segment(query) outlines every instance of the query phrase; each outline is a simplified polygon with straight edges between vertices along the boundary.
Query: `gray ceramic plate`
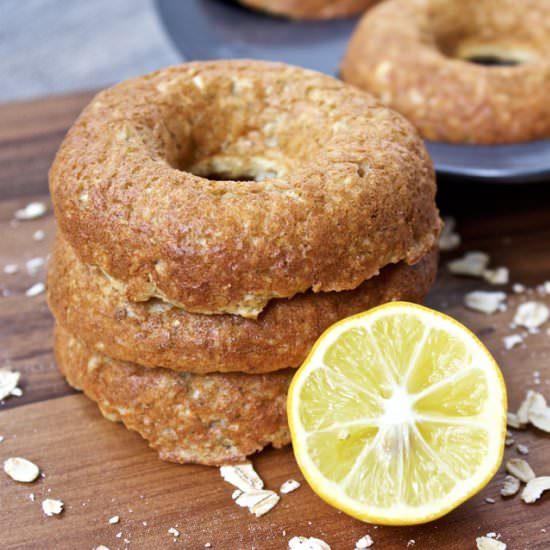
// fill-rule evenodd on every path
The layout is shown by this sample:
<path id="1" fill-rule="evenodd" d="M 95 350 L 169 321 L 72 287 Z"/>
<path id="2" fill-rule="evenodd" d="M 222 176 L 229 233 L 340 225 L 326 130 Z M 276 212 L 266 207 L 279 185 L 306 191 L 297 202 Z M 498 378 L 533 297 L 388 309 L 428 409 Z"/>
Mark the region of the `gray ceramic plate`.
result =
<path id="1" fill-rule="evenodd" d="M 270 16 L 247 9 L 230 0 L 157 0 L 158 13 L 174 43 L 186 60 L 202 60 L 226 58 L 249 58 L 280 61 L 316 70 L 336 76 L 339 64 L 356 21 L 352 19 L 321 22 L 297 22 Z M 524 144 L 491 146 L 455 145 L 432 142 L 427 143 L 437 171 L 441 174 L 473 178 L 495 183 L 517 183 L 550 180 L 550 140 Z"/>

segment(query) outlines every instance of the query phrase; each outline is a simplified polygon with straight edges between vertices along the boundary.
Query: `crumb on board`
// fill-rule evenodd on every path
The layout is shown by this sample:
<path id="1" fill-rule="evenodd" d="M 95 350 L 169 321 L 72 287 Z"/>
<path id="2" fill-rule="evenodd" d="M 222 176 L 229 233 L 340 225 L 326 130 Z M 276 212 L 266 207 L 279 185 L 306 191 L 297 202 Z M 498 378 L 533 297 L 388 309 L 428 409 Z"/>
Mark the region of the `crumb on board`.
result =
<path id="1" fill-rule="evenodd" d="M 501 496 L 506 497 L 512 496 L 518 493 L 520 486 L 520 480 L 512 475 L 508 475 L 504 478 L 502 487 L 500 491 Z"/>
<path id="2" fill-rule="evenodd" d="M 320 539 L 313 537 L 294 536 L 289 540 L 288 545 L 289 550 L 331 550 L 331 547 L 327 543 Z"/>
<path id="3" fill-rule="evenodd" d="M 470 309 L 487 314 L 492 314 L 498 312 L 508 296 L 504 292 L 496 291 L 483 291 L 473 291 L 466 294 L 464 298 L 464 304 Z"/>
<path id="4" fill-rule="evenodd" d="M 44 513 L 48 516 L 58 515 L 62 513 L 64 508 L 64 504 L 62 500 L 48 498 L 42 501 L 42 508 Z"/>
<path id="5" fill-rule="evenodd" d="M 8 397 L 13 395 L 16 396 L 18 392 L 12 393 L 16 390 L 20 380 L 20 373 L 17 371 L 13 371 L 9 369 L 3 368 L 0 371 L 0 400 L 6 399 Z"/>
<path id="6" fill-rule="evenodd" d="M 534 472 L 530 465 L 524 459 L 518 458 L 511 458 L 506 463 L 506 471 L 517 478 L 521 481 L 525 483 L 536 477 Z"/>
<path id="7" fill-rule="evenodd" d="M 287 494 L 294 491 L 298 489 L 301 485 L 298 481 L 293 479 L 289 479 L 282 484 L 280 488 L 280 492 L 283 494 Z"/>
<path id="8" fill-rule="evenodd" d="M 476 540 L 477 550 L 506 550 L 507 546 L 505 543 L 494 538 L 485 536 L 477 537 Z"/>
<path id="9" fill-rule="evenodd" d="M 25 295 L 28 297 L 34 297 L 39 295 L 45 292 L 45 285 L 43 282 L 39 282 L 33 285 L 25 291 Z"/>
<path id="10" fill-rule="evenodd" d="M 15 211 L 14 218 L 19 221 L 23 221 L 30 220 L 42 217 L 46 213 L 47 209 L 46 205 L 41 202 L 35 201 L 28 204 L 24 207 Z"/>
<path id="11" fill-rule="evenodd" d="M 355 545 L 355 549 L 358 550 L 363 550 L 371 547 L 375 544 L 372 538 L 369 534 L 366 534 L 358 540 L 356 541 Z"/>
<path id="12" fill-rule="evenodd" d="M 544 491 L 550 490 L 550 476 L 541 476 L 529 480 L 523 490 L 521 495 L 521 499 L 526 503 L 530 504 L 538 500 L 542 495 Z"/>
<path id="13" fill-rule="evenodd" d="M 550 316 L 550 310 L 547 305 L 541 302 L 533 301 L 528 301 L 520 304 L 518 307 L 515 315 L 513 321 L 517 326 L 521 326 L 530 329 L 538 328 L 548 320 Z"/>
<path id="14" fill-rule="evenodd" d="M 40 473 L 39 467 L 31 461 L 21 457 L 11 457 L 4 461 L 4 472 L 15 481 L 26 483 L 32 483 L 37 479 Z"/>

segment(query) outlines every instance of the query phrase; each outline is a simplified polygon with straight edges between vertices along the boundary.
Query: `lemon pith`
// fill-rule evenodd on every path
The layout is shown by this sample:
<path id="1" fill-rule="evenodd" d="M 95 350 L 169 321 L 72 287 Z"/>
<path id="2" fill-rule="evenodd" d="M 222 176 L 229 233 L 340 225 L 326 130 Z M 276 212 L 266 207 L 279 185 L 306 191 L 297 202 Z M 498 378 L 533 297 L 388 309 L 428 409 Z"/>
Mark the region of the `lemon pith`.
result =
<path id="1" fill-rule="evenodd" d="M 313 490 L 326 501 L 356 518 L 377 523 L 406 525 L 430 521 L 445 514 L 481 489 L 495 473 L 502 460 L 506 427 L 506 394 L 502 374 L 489 352 L 471 332 L 450 317 L 415 304 L 392 302 L 339 322 L 322 335 L 293 379 L 289 390 L 288 413 L 294 451 L 299 466 Z"/>

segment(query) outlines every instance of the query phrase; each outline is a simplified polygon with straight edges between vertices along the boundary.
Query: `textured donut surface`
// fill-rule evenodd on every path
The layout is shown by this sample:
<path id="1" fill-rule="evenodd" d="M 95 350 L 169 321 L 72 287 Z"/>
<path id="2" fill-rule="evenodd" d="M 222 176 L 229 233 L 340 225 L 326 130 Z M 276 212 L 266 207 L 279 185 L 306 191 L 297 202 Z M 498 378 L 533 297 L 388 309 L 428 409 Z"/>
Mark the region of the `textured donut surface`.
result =
<path id="1" fill-rule="evenodd" d="M 362 12 L 379 0 L 239 0 L 243 4 L 270 13 L 295 19 L 328 19 L 351 16 Z"/>
<path id="2" fill-rule="evenodd" d="M 293 371 L 289 370 L 264 375 L 228 374 L 195 375 L 175 372 L 167 369 L 149 369 L 130 363 L 114 360 L 90 351 L 79 341 L 58 325 L 54 334 L 54 346 L 57 363 L 70 385 L 80 390 L 97 403 L 105 417 L 114 421 L 121 420 L 127 428 L 138 432 L 164 460 L 183 463 L 191 462 L 212 465 L 243 461 L 245 457 L 270 444 L 276 447 L 286 445 L 290 440 L 286 416 L 286 394 Z"/>
<path id="3" fill-rule="evenodd" d="M 140 303 L 130 303 L 121 290 L 112 285 L 99 269 L 82 263 L 68 244 L 58 235 L 49 267 L 48 296 L 51 309 L 60 324 L 70 328 L 92 350 L 122 360 L 138 363 L 148 367 L 162 367 L 198 373 L 238 371 L 252 373 L 267 372 L 300 365 L 321 333 L 337 320 L 392 300 L 421 301 L 435 278 L 437 253 L 431 252 L 413 266 L 402 263 L 385 267 L 378 276 L 371 278 L 354 290 L 315 294 L 310 291 L 290 299 L 274 299 L 256 320 L 228 314 L 215 316 L 190 313 L 156 299 Z"/>
<path id="4" fill-rule="evenodd" d="M 344 80 L 372 93 L 384 103 L 402 113 L 414 123 L 425 138 L 438 141 L 489 144 L 522 142 L 550 137 L 550 3 L 546 0 L 406 0 L 387 0 L 366 13 L 355 30 L 342 64 L 341 75 Z M 514 64 L 509 66 L 489 66 L 469 61 L 474 59 Z"/>
<path id="5" fill-rule="evenodd" d="M 124 82 L 95 96 L 68 133 L 51 168 L 49 180 L 56 217 L 62 232 L 84 262 L 98 266 L 116 282 L 123 283 L 129 300 L 142 301 L 155 297 L 198 313 L 232 313 L 255 318 L 272 298 L 287 298 L 311 289 L 315 292 L 354 289 L 389 263 L 414 263 L 433 247 L 441 224 L 435 204 L 435 183 L 432 165 L 418 133 L 402 116 L 383 107 L 365 92 L 318 73 L 280 64 L 242 60 L 191 63 L 170 68 Z"/>

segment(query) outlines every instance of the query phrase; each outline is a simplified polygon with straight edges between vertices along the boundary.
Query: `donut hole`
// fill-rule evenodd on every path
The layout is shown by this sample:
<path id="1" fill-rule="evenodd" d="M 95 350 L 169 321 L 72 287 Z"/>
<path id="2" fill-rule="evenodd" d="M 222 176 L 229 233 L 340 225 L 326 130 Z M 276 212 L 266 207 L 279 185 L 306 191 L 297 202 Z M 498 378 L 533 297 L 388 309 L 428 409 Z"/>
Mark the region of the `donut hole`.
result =
<path id="1" fill-rule="evenodd" d="M 459 59 L 480 65 L 491 67 L 516 66 L 535 61 L 538 57 L 534 52 L 530 51 L 526 48 L 516 47 L 505 47 L 497 45 L 472 44 L 467 42 L 460 45 L 455 53 L 455 57 Z"/>
<path id="2" fill-rule="evenodd" d="M 283 165 L 275 160 L 263 157 L 241 157 L 217 155 L 212 157 L 202 160 L 188 167 L 187 171 L 197 176 L 207 179 L 217 181 L 241 181 L 243 182 L 262 181 L 284 177 L 287 171 Z"/>
<path id="3" fill-rule="evenodd" d="M 320 96 L 310 97 L 286 79 L 271 79 L 267 81 L 253 75 L 247 77 L 221 74 L 211 75 L 205 71 L 201 77 L 157 84 L 157 90 L 163 98 L 158 117 L 164 122 L 148 150 L 160 152 L 157 156 L 174 169 L 213 181 L 257 182 L 278 179 L 286 180 L 305 166 L 316 162 L 326 146 L 326 140 L 332 120 L 331 112 L 338 107 L 338 93 L 330 90 L 319 91 L 315 86 L 310 88 Z M 186 99 L 185 109 L 180 108 L 182 96 Z"/>
<path id="4" fill-rule="evenodd" d="M 508 58 L 488 55 L 474 55 L 464 60 L 477 64 L 487 66 L 513 66 L 521 64 L 520 61 Z"/>
<path id="5" fill-rule="evenodd" d="M 440 5 L 439 0 L 430 0 L 435 11 L 429 12 L 423 30 L 426 40 L 431 35 L 437 49 L 446 57 L 489 67 L 516 66 L 537 61 L 548 56 L 548 50 L 546 33 L 537 25 L 525 18 L 520 18 L 506 11 L 506 2 L 480 2 L 476 0 L 456 0 Z"/>
<path id="6" fill-rule="evenodd" d="M 490 67 L 515 66 L 537 61 L 540 57 L 533 48 L 528 45 L 518 44 L 514 45 L 496 42 L 486 42 L 475 36 L 459 36 L 455 35 L 450 35 L 436 36 L 436 43 L 440 52 L 447 57 L 480 65 Z"/>

